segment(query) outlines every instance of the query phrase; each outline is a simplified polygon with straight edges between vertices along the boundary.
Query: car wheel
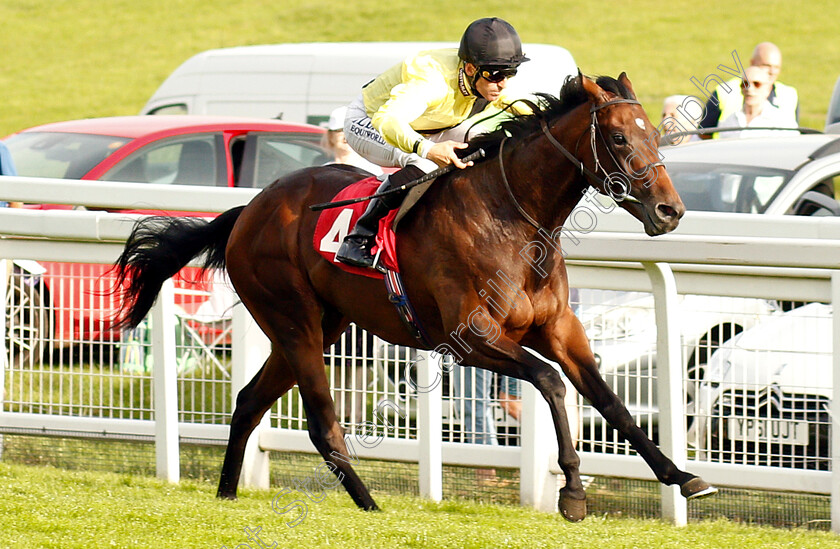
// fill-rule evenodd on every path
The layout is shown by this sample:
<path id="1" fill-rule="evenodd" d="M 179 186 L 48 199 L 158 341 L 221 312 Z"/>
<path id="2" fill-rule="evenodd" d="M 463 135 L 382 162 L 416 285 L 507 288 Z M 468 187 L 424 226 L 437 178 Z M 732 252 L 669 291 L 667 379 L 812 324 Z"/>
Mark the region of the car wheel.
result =
<path id="1" fill-rule="evenodd" d="M 705 377 L 705 368 L 711 356 L 722 344 L 743 331 L 743 327 L 732 323 L 728 323 L 714 327 L 701 338 L 688 360 L 686 374 L 686 403 L 689 409 L 693 409 L 693 404 L 699 385 Z M 687 427 L 691 427 L 694 419 L 694 415 L 688 415 L 687 420 Z"/>
<path id="2" fill-rule="evenodd" d="M 9 285 L 6 297 L 6 343 L 10 364 L 19 367 L 41 363 L 45 348 L 45 331 L 49 324 L 48 316 L 45 309 L 43 300 L 37 284 L 29 284 L 27 279 L 22 276 L 13 276 L 9 281 Z"/>

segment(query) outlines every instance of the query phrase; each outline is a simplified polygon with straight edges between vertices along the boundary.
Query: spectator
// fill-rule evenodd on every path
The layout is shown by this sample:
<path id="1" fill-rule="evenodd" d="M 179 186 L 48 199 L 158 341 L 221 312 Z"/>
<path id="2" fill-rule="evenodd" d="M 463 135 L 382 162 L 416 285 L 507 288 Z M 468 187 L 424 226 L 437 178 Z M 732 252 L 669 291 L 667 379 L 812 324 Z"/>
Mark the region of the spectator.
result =
<path id="1" fill-rule="evenodd" d="M 689 96 L 685 95 L 671 95 L 664 100 L 662 111 L 662 120 L 659 126 L 659 129 L 663 137 L 670 134 L 685 132 L 696 130 L 694 122 L 684 115 L 684 111 L 678 109 Z M 681 136 L 676 138 L 668 144 L 675 145 L 679 145 L 694 141 L 700 140 L 699 136 L 695 135 L 689 136 Z"/>
<path id="2" fill-rule="evenodd" d="M 520 380 L 506 376 L 500 376 L 500 385 L 498 399 L 503 410 L 510 416 L 519 422 L 521 415 L 521 399 Z"/>
<path id="3" fill-rule="evenodd" d="M 722 121 L 718 126 L 722 128 L 797 128 L 797 122 L 790 113 L 775 106 L 767 100 L 771 87 L 769 74 L 765 69 L 755 66 L 750 66 L 745 71 L 746 78 L 741 84 L 741 91 L 743 98 L 742 107 Z M 776 133 L 775 130 L 753 130 L 749 131 L 734 131 L 720 132 L 721 138 L 755 137 Z"/>
<path id="4" fill-rule="evenodd" d="M 459 407 L 462 424 L 463 441 L 478 444 L 498 445 L 496 428 L 491 405 L 493 373 L 484 369 L 466 366 L 460 366 L 455 370 L 454 383 L 454 395 L 458 398 L 463 400 L 463 405 Z"/>
<path id="5" fill-rule="evenodd" d="M 344 129 L 344 121 L 346 117 L 347 106 L 343 106 L 333 110 L 327 124 L 327 130 L 322 139 L 321 145 L 334 155 L 334 161 L 329 163 L 338 163 L 351 165 L 365 170 L 375 175 L 382 175 L 383 171 L 381 167 L 367 160 L 350 148 L 345 138 Z"/>
<path id="6" fill-rule="evenodd" d="M 461 441 L 475 444 L 498 445 L 496 426 L 491 402 L 492 392 L 493 373 L 484 369 L 466 366 L 459 366 L 455 371 L 453 393 L 459 403 L 457 407 L 457 412 L 460 417 L 463 437 Z M 498 478 L 495 469 L 480 468 L 476 470 L 476 478 L 481 485 L 486 486 L 502 487 L 510 484 L 510 480 Z"/>
<path id="7" fill-rule="evenodd" d="M 766 98 L 772 105 L 798 122 L 799 101 L 796 89 L 781 83 L 777 80 L 782 66 L 782 54 L 778 47 L 770 42 L 762 42 L 755 47 L 750 62 L 750 66 L 762 68 L 766 70 L 769 76 L 769 94 Z M 705 107 L 703 119 L 699 122 L 699 127 L 704 128 L 715 127 L 742 107 L 743 99 L 738 90 L 740 83 L 738 78 L 719 84 L 708 100 Z"/>
<path id="8" fill-rule="evenodd" d="M 1 140 L 0 143 L 0 175 L 11 176 L 16 176 L 17 174 L 9 149 Z M 0 207 L 20 207 L 21 203 L 17 202 L 11 203 L 11 204 L 5 201 L 0 201 Z"/>

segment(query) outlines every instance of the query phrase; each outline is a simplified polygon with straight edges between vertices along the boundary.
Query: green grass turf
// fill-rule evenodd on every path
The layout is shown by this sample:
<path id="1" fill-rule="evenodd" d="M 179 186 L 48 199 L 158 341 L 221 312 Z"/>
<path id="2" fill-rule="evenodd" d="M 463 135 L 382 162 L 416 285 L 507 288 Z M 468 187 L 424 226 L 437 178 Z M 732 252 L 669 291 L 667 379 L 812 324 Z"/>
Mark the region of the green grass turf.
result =
<path id="1" fill-rule="evenodd" d="M 252 44 L 313 41 L 434 40 L 457 41 L 467 24 L 475 18 L 497 14 L 514 23 L 525 41 L 558 44 L 569 49 L 585 73 L 614 75 L 627 70 L 650 117 L 658 123 L 662 98 L 673 93 L 696 93 L 689 80 L 693 76 L 702 80 L 721 64 L 731 65 L 733 49 L 746 63 L 756 42 L 774 40 L 783 50 L 784 64 L 780 80 L 798 88 L 801 100 L 801 124 L 822 129 L 833 84 L 840 73 L 840 43 L 836 34 L 837 0 L 816 0 L 809 2 L 768 1 L 674 0 L 666 3 L 644 0 L 630 2 L 533 0 L 521 4 L 496 0 L 457 3 L 441 0 L 422 2 L 363 0 L 344 2 L 321 0 L 256 1 L 235 3 L 212 0 L 164 0 L 95 2 L 91 0 L 6 0 L 0 4 L 0 95 L 3 99 L 0 136 L 43 122 L 111 115 L 136 114 L 166 76 L 191 55 L 210 48 Z"/>
<path id="2" fill-rule="evenodd" d="M 107 473 L 76 472 L 0 463 L 0 512 L 5 526 L 0 530 L 0 547 L 65 549 L 99 547 L 142 548 L 259 547 L 248 539 L 245 528 L 260 529 L 259 536 L 266 546 L 319 548 L 354 547 L 386 548 L 419 547 L 452 548 L 542 548 L 609 547 L 613 549 L 687 547 L 756 549 L 790 547 L 815 549 L 839 546 L 838 536 L 832 533 L 750 526 L 719 520 L 694 523 L 680 529 L 656 520 L 621 519 L 591 516 L 580 524 L 568 524 L 557 516 L 518 507 L 455 501 L 436 503 L 414 497 L 374 494 L 383 512 L 367 513 L 358 510 L 343 492 L 329 493 L 322 502 L 307 501 L 307 515 L 293 528 L 285 524 L 294 514 L 280 515 L 272 510 L 273 491 L 244 491 L 237 502 L 215 500 L 213 485 L 186 481 L 174 486 L 151 478 Z M 301 495 L 286 494 L 277 501 L 286 506 Z"/>

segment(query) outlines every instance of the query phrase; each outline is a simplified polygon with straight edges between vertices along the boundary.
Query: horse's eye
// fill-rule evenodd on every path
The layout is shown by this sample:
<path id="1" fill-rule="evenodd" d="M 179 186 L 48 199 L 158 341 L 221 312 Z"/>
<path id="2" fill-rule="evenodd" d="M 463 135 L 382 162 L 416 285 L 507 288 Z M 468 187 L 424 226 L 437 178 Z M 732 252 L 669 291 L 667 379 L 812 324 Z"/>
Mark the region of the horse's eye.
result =
<path id="1" fill-rule="evenodd" d="M 621 146 L 626 145 L 627 141 L 624 135 L 620 133 L 617 133 L 612 135 L 613 141 L 617 146 Z"/>

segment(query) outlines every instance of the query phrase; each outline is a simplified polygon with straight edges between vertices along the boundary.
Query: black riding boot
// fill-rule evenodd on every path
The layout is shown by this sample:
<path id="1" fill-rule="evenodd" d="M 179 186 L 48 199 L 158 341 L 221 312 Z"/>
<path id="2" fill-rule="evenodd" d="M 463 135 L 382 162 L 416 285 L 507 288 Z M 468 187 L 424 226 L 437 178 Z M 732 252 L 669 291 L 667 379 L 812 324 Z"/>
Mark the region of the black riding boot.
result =
<path id="1" fill-rule="evenodd" d="M 403 191 L 379 198 L 372 199 L 363 215 L 358 219 L 356 225 L 344 239 L 335 256 L 337 261 L 357 267 L 366 268 L 372 268 L 374 259 L 371 252 L 379 225 L 379 221 L 392 210 L 400 206 L 408 191 Z M 415 166 L 410 165 L 388 176 L 377 190 L 377 194 L 405 184 L 424 175 L 424 172 Z"/>

